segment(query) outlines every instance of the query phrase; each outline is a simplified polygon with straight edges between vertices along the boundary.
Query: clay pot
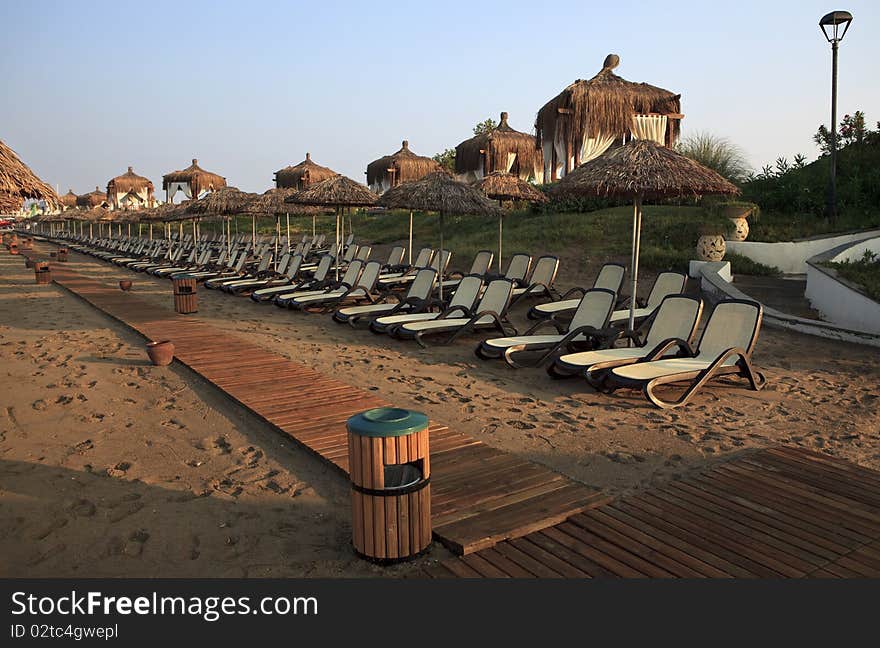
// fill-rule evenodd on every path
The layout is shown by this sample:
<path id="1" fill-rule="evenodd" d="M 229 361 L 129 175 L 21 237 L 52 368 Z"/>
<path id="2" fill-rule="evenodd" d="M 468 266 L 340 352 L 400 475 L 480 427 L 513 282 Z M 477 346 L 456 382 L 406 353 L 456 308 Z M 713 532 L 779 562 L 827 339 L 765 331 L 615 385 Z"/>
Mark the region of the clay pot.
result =
<path id="1" fill-rule="evenodd" d="M 119 286 L 122 291 L 128 291 L 131 289 L 132 285 L 132 281 L 130 280 L 120 280 L 119 282 Z"/>
<path id="2" fill-rule="evenodd" d="M 703 234 L 698 238 L 696 249 L 697 259 L 704 261 L 708 261 L 715 262 L 723 260 L 726 250 L 725 237 L 721 234 Z"/>
<path id="3" fill-rule="evenodd" d="M 164 341 L 153 341 L 146 344 L 147 352 L 153 365 L 158 366 L 167 366 L 173 361 L 175 347 L 169 340 Z"/>

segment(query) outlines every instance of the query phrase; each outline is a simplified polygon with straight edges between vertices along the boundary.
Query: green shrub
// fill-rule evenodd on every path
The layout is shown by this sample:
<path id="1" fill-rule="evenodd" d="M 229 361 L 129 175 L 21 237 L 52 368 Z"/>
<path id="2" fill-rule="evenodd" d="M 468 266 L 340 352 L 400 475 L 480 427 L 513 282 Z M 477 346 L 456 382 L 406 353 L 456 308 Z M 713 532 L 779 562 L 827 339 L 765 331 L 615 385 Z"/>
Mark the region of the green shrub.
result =
<path id="1" fill-rule="evenodd" d="M 880 301 L 880 257 L 870 251 L 866 250 L 862 258 L 856 261 L 834 262 L 827 262 L 822 265 L 835 269 L 840 276 L 860 286 L 869 297 L 876 301 Z"/>

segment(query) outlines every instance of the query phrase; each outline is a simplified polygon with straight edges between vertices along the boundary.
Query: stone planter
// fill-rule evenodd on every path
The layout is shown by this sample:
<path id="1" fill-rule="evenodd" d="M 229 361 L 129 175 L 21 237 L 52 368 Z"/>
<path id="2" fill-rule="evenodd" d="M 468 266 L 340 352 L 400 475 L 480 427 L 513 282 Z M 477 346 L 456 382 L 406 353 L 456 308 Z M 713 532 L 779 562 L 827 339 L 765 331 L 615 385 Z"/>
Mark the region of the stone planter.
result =
<path id="1" fill-rule="evenodd" d="M 748 217 L 752 214 L 753 208 L 748 206 L 736 205 L 730 205 L 723 208 L 722 215 L 730 221 L 732 226 L 727 233 L 726 238 L 732 241 L 746 241 L 749 231 Z"/>
<path id="2" fill-rule="evenodd" d="M 148 355 L 153 365 L 158 366 L 167 366 L 173 361 L 175 347 L 169 340 L 163 341 L 155 341 L 147 343 L 146 347 Z"/>
<path id="3" fill-rule="evenodd" d="M 703 261 L 717 262 L 723 260 L 726 251 L 726 247 L 724 235 L 720 234 L 703 234 L 698 239 L 696 249 L 697 259 Z"/>

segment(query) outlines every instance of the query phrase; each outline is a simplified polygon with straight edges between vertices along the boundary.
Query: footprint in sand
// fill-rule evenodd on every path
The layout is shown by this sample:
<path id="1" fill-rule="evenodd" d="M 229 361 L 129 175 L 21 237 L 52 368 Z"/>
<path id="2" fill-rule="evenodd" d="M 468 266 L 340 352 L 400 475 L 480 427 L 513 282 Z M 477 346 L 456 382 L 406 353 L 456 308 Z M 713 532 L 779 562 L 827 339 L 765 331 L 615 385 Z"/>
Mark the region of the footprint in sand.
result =
<path id="1" fill-rule="evenodd" d="M 35 566 L 53 557 L 62 553 L 66 550 L 66 545 L 59 543 L 44 551 L 37 554 L 27 562 L 28 566 Z"/>
<path id="2" fill-rule="evenodd" d="M 162 426 L 173 429 L 180 430 L 186 429 L 187 426 L 176 419 L 172 419 L 164 420 L 161 424 Z"/>
<path id="3" fill-rule="evenodd" d="M 138 530 L 130 534 L 128 539 L 122 549 L 122 553 L 129 556 L 134 557 L 140 556 L 144 549 L 144 545 L 150 537 L 150 534 L 143 530 Z"/>
<path id="4" fill-rule="evenodd" d="M 44 399 L 40 399 L 31 404 L 33 409 L 39 411 L 43 411 L 47 409 L 48 405 Z"/>

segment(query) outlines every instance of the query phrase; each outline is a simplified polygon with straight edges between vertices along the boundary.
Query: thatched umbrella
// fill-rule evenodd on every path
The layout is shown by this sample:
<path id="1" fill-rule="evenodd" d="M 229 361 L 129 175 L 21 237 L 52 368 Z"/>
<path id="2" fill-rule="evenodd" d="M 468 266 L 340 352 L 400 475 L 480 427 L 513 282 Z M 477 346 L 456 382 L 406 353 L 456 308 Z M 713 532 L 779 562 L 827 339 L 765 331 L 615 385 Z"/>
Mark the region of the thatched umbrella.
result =
<path id="1" fill-rule="evenodd" d="M 153 224 L 160 221 L 163 225 L 163 232 L 166 238 L 170 238 L 170 227 L 167 223 L 177 219 L 184 213 L 188 203 L 184 202 L 179 205 L 175 205 L 171 203 L 163 203 L 153 208 L 138 211 L 140 221 L 148 223 L 149 227 L 149 239 L 153 240 Z"/>
<path id="2" fill-rule="evenodd" d="M 457 181 L 444 171 L 429 174 L 422 179 L 404 184 L 389 190 L 380 198 L 379 204 L 389 208 L 398 208 L 414 210 L 440 212 L 440 246 L 441 262 L 444 243 L 444 216 L 448 214 L 497 215 L 501 210 L 482 193 L 474 187 Z M 440 270 L 440 297 L 442 300 L 442 264 Z"/>
<path id="3" fill-rule="evenodd" d="M 189 190 L 189 195 L 193 200 L 197 200 L 203 191 L 215 191 L 227 186 L 225 177 L 205 170 L 199 167 L 197 159 L 193 158 L 190 166 L 185 169 L 168 173 L 163 176 L 163 188 L 166 192 L 166 202 L 171 202 L 179 185 L 186 185 Z M 170 189 L 175 190 L 169 195 L 168 193 Z"/>
<path id="4" fill-rule="evenodd" d="M 415 154 L 409 148 L 409 141 L 403 140 L 401 149 L 393 154 L 382 157 L 368 164 L 366 173 L 368 186 L 373 190 L 379 193 L 403 183 L 417 180 L 430 173 L 443 170 L 442 166 L 433 159 Z"/>
<path id="5" fill-rule="evenodd" d="M 107 185 L 107 196 L 110 206 L 115 209 L 119 209 L 122 207 L 121 202 L 124 197 L 130 194 L 148 207 L 153 203 L 154 195 L 154 185 L 149 179 L 138 175 L 133 172 L 133 167 L 129 166 L 126 173 L 111 179 Z"/>
<path id="6" fill-rule="evenodd" d="M 51 186 L 39 179 L 27 165 L 23 163 L 16 153 L 0 140 L 0 212 L 20 210 L 25 199 L 45 200 L 49 205 L 58 206 L 60 201 L 58 196 Z"/>
<path id="7" fill-rule="evenodd" d="M 332 207 L 336 209 L 336 237 L 335 241 L 336 261 L 336 277 L 338 280 L 341 242 L 340 233 L 340 211 L 347 207 L 366 207 L 375 205 L 378 197 L 366 187 L 343 175 L 338 175 L 313 185 L 289 197 L 285 201 L 296 204 L 323 207 Z"/>
<path id="8" fill-rule="evenodd" d="M 660 199 L 685 196 L 700 196 L 710 194 L 734 194 L 739 192 L 738 188 L 713 171 L 671 149 L 648 140 L 635 140 L 579 167 L 560 181 L 551 191 L 556 197 L 579 196 L 610 196 L 630 198 L 634 201 L 631 266 L 632 278 L 630 303 L 629 330 L 633 329 L 636 304 L 642 208 L 642 200 L 647 199 Z"/>
<path id="9" fill-rule="evenodd" d="M 336 172 L 326 167 L 321 166 L 312 161 L 310 155 L 307 151 L 305 160 L 296 165 L 286 167 L 280 170 L 275 173 L 276 188 L 290 188 L 298 190 L 304 189 L 311 185 L 333 177 L 339 174 Z"/>
<path id="10" fill-rule="evenodd" d="M 498 200 L 500 205 L 504 200 L 513 201 L 525 201 L 535 203 L 542 203 L 548 200 L 547 196 L 528 182 L 515 175 L 508 173 L 492 172 L 477 183 L 476 187 L 492 199 Z M 503 212 L 499 212 L 499 227 L 498 268 L 501 273 L 502 258 Z"/>
<path id="11" fill-rule="evenodd" d="M 484 176 L 496 171 L 512 173 L 525 180 L 535 177 L 537 171 L 541 166 L 542 158 L 533 135 L 517 131 L 508 124 L 508 112 L 501 112 L 499 124 L 494 128 L 474 136 L 456 146 L 455 173 L 459 176 L 466 175 L 470 178 Z"/>
<path id="12" fill-rule="evenodd" d="M 255 194 L 241 191 L 235 187 L 226 186 L 211 192 L 199 200 L 192 200 L 184 210 L 184 214 L 180 215 L 181 220 L 193 219 L 194 244 L 198 247 L 198 230 L 197 221 L 199 217 L 212 216 L 221 217 L 228 222 L 229 216 L 236 214 L 243 213 L 256 196 Z M 253 244 L 256 245 L 256 218 L 252 215 L 252 236 Z M 231 243 L 227 238 L 227 249 Z"/>
<path id="13" fill-rule="evenodd" d="M 601 71 L 589 80 L 577 80 L 544 105 L 538 112 L 535 125 L 538 148 L 545 150 L 544 157 L 551 165 L 549 178 L 545 176 L 545 181 L 555 181 L 560 158 L 564 159 L 564 174 L 601 154 L 614 142 L 633 136 L 646 140 L 645 133 L 635 132 L 642 128 L 656 128 L 658 141 L 671 147 L 677 139 L 680 128 L 680 95 L 652 85 L 627 81 L 613 72 L 620 62 L 618 55 L 609 54 L 604 61 Z"/>
<path id="14" fill-rule="evenodd" d="M 277 265 L 278 256 L 277 243 L 281 233 L 280 217 L 283 213 L 286 217 L 286 235 L 289 247 L 290 243 L 290 213 L 301 214 L 310 214 L 313 218 L 313 238 L 315 234 L 315 219 L 318 214 L 325 213 L 326 209 L 314 206 L 300 205 L 293 203 L 287 200 L 298 193 L 298 189 L 282 187 L 268 190 L 255 198 L 246 206 L 245 211 L 252 214 L 274 215 L 276 219 L 276 240 L 275 261 Z"/>

